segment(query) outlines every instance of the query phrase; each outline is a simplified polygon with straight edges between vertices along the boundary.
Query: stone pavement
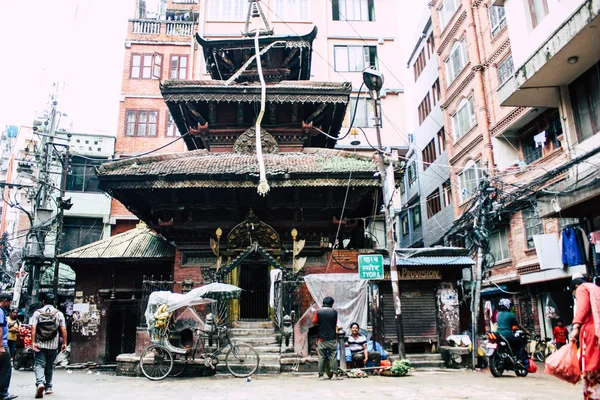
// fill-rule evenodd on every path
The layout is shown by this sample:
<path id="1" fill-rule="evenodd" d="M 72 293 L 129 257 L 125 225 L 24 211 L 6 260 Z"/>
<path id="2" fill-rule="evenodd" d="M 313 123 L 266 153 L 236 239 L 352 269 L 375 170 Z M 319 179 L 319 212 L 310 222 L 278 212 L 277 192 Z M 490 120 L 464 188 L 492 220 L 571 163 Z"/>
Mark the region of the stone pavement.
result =
<path id="1" fill-rule="evenodd" d="M 171 378 L 158 382 L 153 382 L 143 378 L 120 377 L 108 372 L 88 374 L 86 370 L 76 370 L 71 373 L 63 370 L 56 371 L 54 386 L 55 393 L 45 397 L 49 400 L 100 399 L 205 399 L 222 400 L 255 399 L 260 400 L 283 399 L 287 400 L 302 399 L 335 400 L 354 399 L 479 399 L 492 400 L 577 399 L 582 398 L 582 384 L 572 385 L 544 374 L 541 363 L 538 372 L 525 378 L 517 378 L 510 371 L 501 378 L 493 378 L 488 371 L 426 370 L 413 371 L 406 377 L 396 378 L 375 376 L 364 379 L 346 379 L 342 381 L 316 381 L 316 375 L 295 374 L 267 375 L 255 376 L 250 382 L 225 375 L 200 378 Z M 34 399 L 34 376 L 32 371 L 14 371 L 10 392 L 20 396 L 17 400 Z"/>

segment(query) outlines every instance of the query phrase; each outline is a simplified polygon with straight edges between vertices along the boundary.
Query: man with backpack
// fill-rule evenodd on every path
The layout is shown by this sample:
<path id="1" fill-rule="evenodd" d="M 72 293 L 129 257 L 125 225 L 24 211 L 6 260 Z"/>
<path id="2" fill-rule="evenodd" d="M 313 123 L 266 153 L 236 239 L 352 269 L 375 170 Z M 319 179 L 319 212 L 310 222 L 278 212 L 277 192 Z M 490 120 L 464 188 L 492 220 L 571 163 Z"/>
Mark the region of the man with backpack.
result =
<path id="1" fill-rule="evenodd" d="M 44 306 L 34 313 L 31 320 L 32 330 L 32 339 L 34 354 L 34 369 L 36 381 L 36 385 L 35 398 L 42 398 L 44 394 L 48 395 L 53 393 L 52 386 L 52 379 L 54 367 L 54 362 L 58 354 L 59 342 L 59 330 L 62 338 L 62 344 L 61 351 L 66 350 L 67 338 L 67 334 L 64 314 L 54 307 L 55 295 L 48 293 L 43 293 L 39 296 Z"/>

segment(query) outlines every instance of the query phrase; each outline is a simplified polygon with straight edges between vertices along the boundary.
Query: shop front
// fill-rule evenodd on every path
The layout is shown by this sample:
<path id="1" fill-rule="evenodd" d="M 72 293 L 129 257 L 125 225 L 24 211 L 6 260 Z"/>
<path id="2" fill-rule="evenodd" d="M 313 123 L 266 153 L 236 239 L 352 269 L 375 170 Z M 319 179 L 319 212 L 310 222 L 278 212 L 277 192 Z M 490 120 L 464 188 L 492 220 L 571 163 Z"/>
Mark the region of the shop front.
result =
<path id="1" fill-rule="evenodd" d="M 397 263 L 404 338 L 408 352 L 435 351 L 437 346 L 444 345 L 448 336 L 460 333 L 460 296 L 458 283 L 462 278 L 462 268 L 474 266 L 474 261 L 467 256 L 465 249 L 447 248 L 436 248 L 432 249 L 419 249 L 419 256 L 409 256 L 414 250 L 408 251 L 398 250 Z M 392 286 L 389 276 L 389 270 L 386 270 L 384 279 L 378 282 L 382 320 L 381 332 L 385 345 L 390 346 L 397 342 L 396 319 Z"/>

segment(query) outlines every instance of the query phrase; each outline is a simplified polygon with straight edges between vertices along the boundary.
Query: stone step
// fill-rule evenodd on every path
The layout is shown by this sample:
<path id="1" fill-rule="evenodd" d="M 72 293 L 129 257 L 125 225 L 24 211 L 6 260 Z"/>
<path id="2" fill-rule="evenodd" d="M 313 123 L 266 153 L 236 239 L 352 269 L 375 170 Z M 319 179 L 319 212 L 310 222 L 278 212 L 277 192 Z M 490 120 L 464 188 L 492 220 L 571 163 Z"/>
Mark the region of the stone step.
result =
<path id="1" fill-rule="evenodd" d="M 252 329 L 252 328 L 256 329 L 259 328 L 273 328 L 273 321 L 233 321 L 231 324 L 231 328 L 248 328 Z"/>
<path id="2" fill-rule="evenodd" d="M 277 344 L 272 344 L 274 345 L 266 346 L 253 346 L 257 351 L 260 354 L 270 354 L 275 353 L 279 354 L 280 350 L 280 346 Z M 207 347 L 206 350 L 207 353 L 211 353 L 215 351 L 216 351 L 217 347 L 212 346 L 214 347 Z M 226 354 L 228 350 L 229 349 L 225 349 L 223 354 Z"/>
<path id="3" fill-rule="evenodd" d="M 442 355 L 439 353 L 414 353 L 412 354 L 407 354 L 406 357 L 407 358 L 412 361 L 413 360 L 443 360 Z M 390 357 L 395 359 L 398 357 L 394 356 Z"/>
<path id="4" fill-rule="evenodd" d="M 233 335 L 234 337 L 241 336 L 271 336 L 276 334 L 273 328 L 232 328 L 229 330 Z"/>
<path id="5" fill-rule="evenodd" d="M 278 344 L 279 342 L 278 338 L 273 336 L 258 337 L 256 336 L 242 336 L 234 338 L 237 343 L 245 343 L 249 344 L 253 346 L 263 346 L 275 344 Z"/>
<path id="6" fill-rule="evenodd" d="M 423 368 L 445 368 L 445 364 L 443 360 L 411 360 L 411 364 L 412 368 L 418 369 Z"/>
<path id="7" fill-rule="evenodd" d="M 278 363 L 280 362 L 280 358 L 279 354 L 271 353 L 266 353 L 262 354 L 259 354 L 259 357 L 260 363 L 269 363 L 273 362 L 274 363 Z M 218 359 L 220 362 L 224 362 L 226 357 L 226 354 L 219 354 Z"/>

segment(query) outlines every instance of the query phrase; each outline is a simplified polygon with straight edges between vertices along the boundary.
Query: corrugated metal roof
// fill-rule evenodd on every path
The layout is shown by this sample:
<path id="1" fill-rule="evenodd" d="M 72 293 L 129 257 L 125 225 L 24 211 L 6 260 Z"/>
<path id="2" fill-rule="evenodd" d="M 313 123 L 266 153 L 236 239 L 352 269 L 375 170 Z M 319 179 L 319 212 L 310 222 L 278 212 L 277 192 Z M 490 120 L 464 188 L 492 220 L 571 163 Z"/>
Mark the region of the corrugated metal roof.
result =
<path id="1" fill-rule="evenodd" d="M 95 259 L 126 259 L 135 258 L 140 259 L 172 258 L 175 254 L 175 247 L 171 245 L 168 241 L 161 237 L 145 226 L 139 226 L 128 231 L 84 246 L 74 249 L 59 256 L 59 258 L 62 262 L 67 263 Z"/>
<path id="2" fill-rule="evenodd" d="M 396 262 L 396 266 L 411 266 L 415 267 L 422 266 L 467 266 L 474 265 L 475 261 L 466 256 L 423 256 L 421 257 L 415 257 L 405 258 L 397 257 Z M 389 265 L 389 258 L 385 257 L 384 262 L 385 265 Z"/>

